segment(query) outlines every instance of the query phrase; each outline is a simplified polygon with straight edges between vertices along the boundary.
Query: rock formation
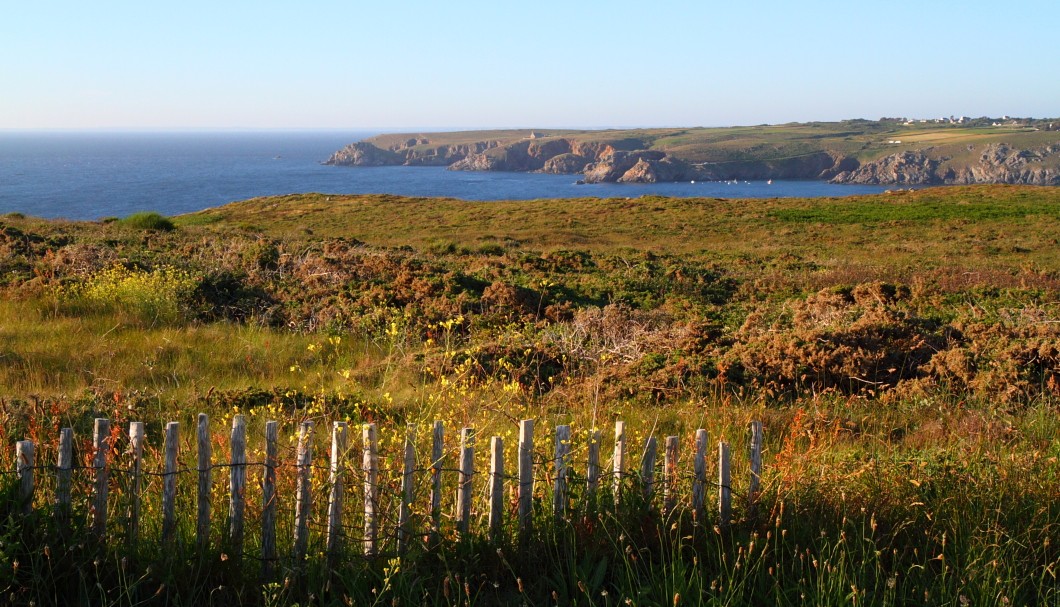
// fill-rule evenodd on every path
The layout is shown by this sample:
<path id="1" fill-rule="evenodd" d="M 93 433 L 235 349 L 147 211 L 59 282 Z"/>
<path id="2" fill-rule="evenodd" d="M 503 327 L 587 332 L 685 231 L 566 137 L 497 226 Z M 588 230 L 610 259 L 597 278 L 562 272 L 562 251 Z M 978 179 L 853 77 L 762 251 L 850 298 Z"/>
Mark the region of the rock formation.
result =
<path id="1" fill-rule="evenodd" d="M 918 185 L 996 183 L 1060 185 L 1060 142 L 1034 149 L 1022 149 L 1003 143 L 984 145 L 978 154 L 970 157 L 962 148 L 955 161 L 953 148 L 905 150 L 862 164 L 852 157 L 825 150 L 786 157 L 699 163 L 693 164 L 662 149 L 649 149 L 651 142 L 627 136 L 608 140 L 597 135 L 584 140 L 576 136 L 555 136 L 534 132 L 532 136 L 447 145 L 432 142 L 428 136 L 376 139 L 389 142 L 384 148 L 370 141 L 354 143 L 335 153 L 325 164 L 349 166 L 407 165 L 412 166 L 446 166 L 452 170 L 497 171 L 537 171 L 556 174 L 582 174 L 585 183 L 611 182 L 642 183 L 695 180 L 727 180 L 808 179 L 829 180 L 836 183 Z"/>
<path id="2" fill-rule="evenodd" d="M 1053 167 L 1060 158 L 1060 143 L 1029 150 L 1016 149 L 1004 143 L 988 144 L 972 163 L 954 163 L 950 157 L 933 155 L 930 149 L 898 153 L 862 165 L 853 170 L 841 172 L 831 180 L 836 183 L 931 185 L 954 184 L 965 185 L 984 183 L 1001 183 L 1039 185 L 1060 185 L 1060 173 L 1056 169 L 1043 166 L 1048 160 Z"/>

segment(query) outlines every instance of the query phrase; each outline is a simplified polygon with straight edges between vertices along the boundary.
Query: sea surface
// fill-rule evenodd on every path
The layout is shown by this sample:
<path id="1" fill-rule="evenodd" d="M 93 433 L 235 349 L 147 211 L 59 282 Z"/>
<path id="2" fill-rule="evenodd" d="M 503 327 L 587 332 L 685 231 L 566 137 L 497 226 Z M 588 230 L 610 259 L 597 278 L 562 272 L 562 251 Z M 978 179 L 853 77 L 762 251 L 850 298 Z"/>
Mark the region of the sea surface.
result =
<path id="1" fill-rule="evenodd" d="M 383 193 L 413 196 L 440 196 L 474 200 L 523 200 L 544 198 L 665 196 L 749 198 L 840 196 L 882 192 L 886 187 L 829 184 L 815 181 L 706 182 L 651 184 L 575 184 L 578 175 L 449 171 L 442 167 L 336 167 L 321 165 L 335 150 L 376 133 L 363 132 L 229 132 L 191 133 L 0 132 L 0 213 L 19 212 L 31 216 L 85 220 L 125 216 L 138 211 L 154 211 L 167 215 L 181 214 L 259 196 L 307 192 L 334 194 Z"/>

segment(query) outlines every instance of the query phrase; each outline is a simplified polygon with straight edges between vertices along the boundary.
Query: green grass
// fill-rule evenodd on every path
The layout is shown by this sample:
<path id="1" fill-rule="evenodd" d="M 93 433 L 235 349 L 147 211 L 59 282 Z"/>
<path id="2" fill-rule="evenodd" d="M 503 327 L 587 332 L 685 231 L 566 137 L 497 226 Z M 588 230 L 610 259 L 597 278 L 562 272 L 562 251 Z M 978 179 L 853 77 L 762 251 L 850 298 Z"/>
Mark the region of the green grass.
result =
<path id="1" fill-rule="evenodd" d="M 152 231 L 170 231 L 174 230 L 176 226 L 170 219 L 155 212 L 139 212 L 119 220 L 118 224 L 129 228 Z"/>
<path id="2" fill-rule="evenodd" d="M 434 242 L 450 242 L 459 247 L 476 248 L 486 236 L 518 243 L 522 247 L 540 250 L 577 248 L 603 252 L 637 248 L 714 260 L 748 255 L 767 260 L 793 254 L 825 267 L 847 262 L 892 268 L 920 265 L 925 258 L 972 268 L 1019 267 L 1029 260 L 1022 250 L 1034 251 L 1034 262 L 1046 270 L 1060 270 L 1060 257 L 1053 253 L 1060 231 L 1055 219 L 1060 211 L 1060 195 L 1055 188 L 994 186 L 966 188 L 958 187 L 835 199 L 772 199 L 747 201 L 723 199 L 667 199 L 663 198 L 542 200 L 523 202 L 478 202 L 381 196 L 343 196 L 312 194 L 254 200 L 186 216 L 196 223 L 215 216 L 220 226 L 248 223 L 272 238 L 308 230 L 316 237 L 351 237 L 373 245 L 425 247 Z M 989 246 L 980 246 L 989 234 Z"/>

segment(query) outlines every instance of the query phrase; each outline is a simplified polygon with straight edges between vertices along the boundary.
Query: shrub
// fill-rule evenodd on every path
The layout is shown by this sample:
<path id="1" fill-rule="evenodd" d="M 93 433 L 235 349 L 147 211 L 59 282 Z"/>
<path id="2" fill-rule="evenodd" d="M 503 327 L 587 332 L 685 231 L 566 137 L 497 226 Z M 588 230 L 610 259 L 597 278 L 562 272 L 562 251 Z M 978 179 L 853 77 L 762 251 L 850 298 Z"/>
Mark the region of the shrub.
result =
<path id="1" fill-rule="evenodd" d="M 135 229 L 155 231 L 171 231 L 176 228 L 175 224 L 170 219 L 155 212 L 138 212 L 118 221 L 119 225 Z"/>
<path id="2" fill-rule="evenodd" d="M 188 318 L 188 305 L 199 284 L 199 280 L 185 270 L 164 266 L 148 271 L 116 265 L 91 275 L 82 281 L 62 288 L 60 295 L 60 306 L 64 311 L 76 313 L 85 311 L 122 314 L 149 325 L 178 323 Z"/>

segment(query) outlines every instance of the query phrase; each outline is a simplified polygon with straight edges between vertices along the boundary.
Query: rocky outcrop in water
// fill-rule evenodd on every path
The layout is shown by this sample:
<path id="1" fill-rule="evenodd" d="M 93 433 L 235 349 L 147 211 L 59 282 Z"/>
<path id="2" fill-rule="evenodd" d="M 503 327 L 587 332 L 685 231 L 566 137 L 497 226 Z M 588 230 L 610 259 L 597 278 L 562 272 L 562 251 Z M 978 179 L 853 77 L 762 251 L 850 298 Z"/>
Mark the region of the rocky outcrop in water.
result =
<path id="1" fill-rule="evenodd" d="M 655 150 L 644 150 L 626 151 L 614 150 L 600 156 L 597 161 L 584 167 L 584 182 L 589 183 L 611 182 L 632 183 L 648 183 L 680 181 L 694 179 L 698 176 L 698 171 L 694 167 L 663 152 Z"/>

